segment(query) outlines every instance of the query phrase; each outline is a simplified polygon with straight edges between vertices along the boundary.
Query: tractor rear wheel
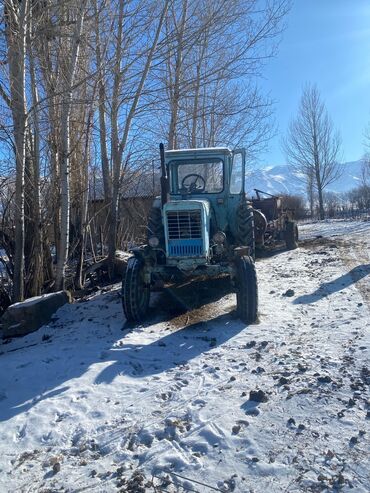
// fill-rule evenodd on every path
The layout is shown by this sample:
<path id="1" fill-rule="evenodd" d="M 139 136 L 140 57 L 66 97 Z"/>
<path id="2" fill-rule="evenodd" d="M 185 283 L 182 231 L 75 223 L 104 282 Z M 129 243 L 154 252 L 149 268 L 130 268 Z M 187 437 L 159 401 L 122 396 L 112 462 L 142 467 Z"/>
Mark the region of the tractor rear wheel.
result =
<path id="1" fill-rule="evenodd" d="M 237 212 L 237 233 L 238 239 L 240 246 L 248 246 L 250 249 L 250 254 L 254 260 L 255 256 L 255 242 L 254 221 L 254 217 L 253 208 L 248 204 L 246 200 L 242 200 L 238 207 Z"/>
<path id="2" fill-rule="evenodd" d="M 159 247 L 164 248 L 164 231 L 162 223 L 161 213 L 161 209 L 157 207 L 152 207 L 149 212 L 148 218 L 147 231 L 147 240 L 154 236 L 158 238 L 159 242 Z"/>
<path id="3" fill-rule="evenodd" d="M 248 256 L 242 256 L 237 259 L 236 264 L 236 286 L 237 308 L 237 312 L 238 316 L 243 322 L 248 324 L 256 322 L 258 310 L 258 292 L 256 271 L 254 263 L 252 258 Z"/>
<path id="4" fill-rule="evenodd" d="M 290 250 L 294 249 L 298 247 L 298 229 L 297 225 L 295 221 L 287 221 L 286 225 L 285 234 L 285 240 L 287 249 Z"/>
<path id="5" fill-rule="evenodd" d="M 144 263 L 135 257 L 131 257 L 128 262 L 125 276 L 122 285 L 122 302 L 123 308 L 127 321 L 132 322 L 141 322 L 144 318 L 148 310 L 150 295 L 150 286 L 144 283 Z"/>

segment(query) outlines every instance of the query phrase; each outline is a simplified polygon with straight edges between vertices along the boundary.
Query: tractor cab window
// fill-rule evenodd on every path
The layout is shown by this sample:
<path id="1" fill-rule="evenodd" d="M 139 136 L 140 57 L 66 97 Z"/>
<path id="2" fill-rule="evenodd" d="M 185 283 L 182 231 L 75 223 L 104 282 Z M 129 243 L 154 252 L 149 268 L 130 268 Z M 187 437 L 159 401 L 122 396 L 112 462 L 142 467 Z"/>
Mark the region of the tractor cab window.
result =
<path id="1" fill-rule="evenodd" d="M 218 193 L 223 191 L 224 185 L 223 161 L 220 159 L 200 159 L 202 160 L 177 161 L 170 163 L 171 181 L 172 181 L 173 193 L 186 194 L 211 193 Z"/>

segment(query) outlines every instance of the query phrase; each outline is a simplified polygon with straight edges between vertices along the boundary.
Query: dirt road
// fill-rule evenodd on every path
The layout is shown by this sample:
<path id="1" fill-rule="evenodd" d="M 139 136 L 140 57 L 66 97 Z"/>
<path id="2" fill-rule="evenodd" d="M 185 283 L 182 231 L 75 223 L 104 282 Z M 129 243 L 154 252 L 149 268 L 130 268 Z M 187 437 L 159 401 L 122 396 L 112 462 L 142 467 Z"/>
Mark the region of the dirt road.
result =
<path id="1" fill-rule="evenodd" d="M 353 231 L 353 223 L 331 223 L 303 226 L 301 247 L 296 250 L 277 254 L 257 262 L 260 299 L 260 323 L 246 326 L 234 317 L 235 299 L 222 280 L 209 291 L 203 286 L 203 294 L 208 303 L 184 314 L 159 295 L 154 296 L 151 317 L 147 324 L 130 330 L 125 329 L 118 286 L 87 301 L 62 308 L 53 323 L 36 333 L 2 346 L 0 384 L 0 491 L 179 491 L 267 492 L 346 491 L 367 492 L 370 483 L 368 457 L 369 435 L 369 310 L 366 301 L 370 269 L 366 247 L 370 242 L 370 223 L 359 224 Z M 32 344 L 28 349 L 14 350 Z"/>

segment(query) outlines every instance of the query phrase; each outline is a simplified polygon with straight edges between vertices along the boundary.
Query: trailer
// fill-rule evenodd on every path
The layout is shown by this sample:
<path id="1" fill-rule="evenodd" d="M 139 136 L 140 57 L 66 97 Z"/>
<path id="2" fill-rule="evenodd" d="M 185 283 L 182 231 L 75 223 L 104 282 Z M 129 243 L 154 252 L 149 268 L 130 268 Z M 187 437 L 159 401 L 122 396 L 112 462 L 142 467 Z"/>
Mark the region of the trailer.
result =
<path id="1" fill-rule="evenodd" d="M 255 188 L 256 198 L 252 198 L 252 202 L 254 218 L 255 240 L 256 248 L 260 250 L 266 246 L 271 246 L 280 241 L 284 241 L 288 249 L 295 249 L 298 245 L 298 229 L 297 224 L 294 218 L 295 214 L 294 209 L 284 207 L 283 198 L 279 196 L 273 195 Z"/>

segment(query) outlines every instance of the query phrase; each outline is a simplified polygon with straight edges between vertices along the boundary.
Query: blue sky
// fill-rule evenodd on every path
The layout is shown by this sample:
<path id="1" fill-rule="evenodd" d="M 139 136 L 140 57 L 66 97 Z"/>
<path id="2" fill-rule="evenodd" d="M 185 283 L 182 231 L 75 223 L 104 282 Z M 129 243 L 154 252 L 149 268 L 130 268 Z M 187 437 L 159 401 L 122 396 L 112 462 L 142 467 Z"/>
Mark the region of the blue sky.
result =
<path id="1" fill-rule="evenodd" d="M 290 120 L 296 114 L 303 86 L 308 82 L 316 83 L 334 124 L 341 134 L 343 143 L 343 161 L 358 160 L 364 152 L 363 133 L 370 120 L 370 0 L 293 0 L 292 7 L 287 19 L 288 26 L 282 37 L 277 56 L 268 62 L 264 72 L 263 87 L 276 102 L 276 120 L 278 127 L 278 135 L 271 141 L 269 151 L 261 156 L 261 165 L 282 164 L 286 162 L 281 146 L 281 138 L 285 133 Z"/>

